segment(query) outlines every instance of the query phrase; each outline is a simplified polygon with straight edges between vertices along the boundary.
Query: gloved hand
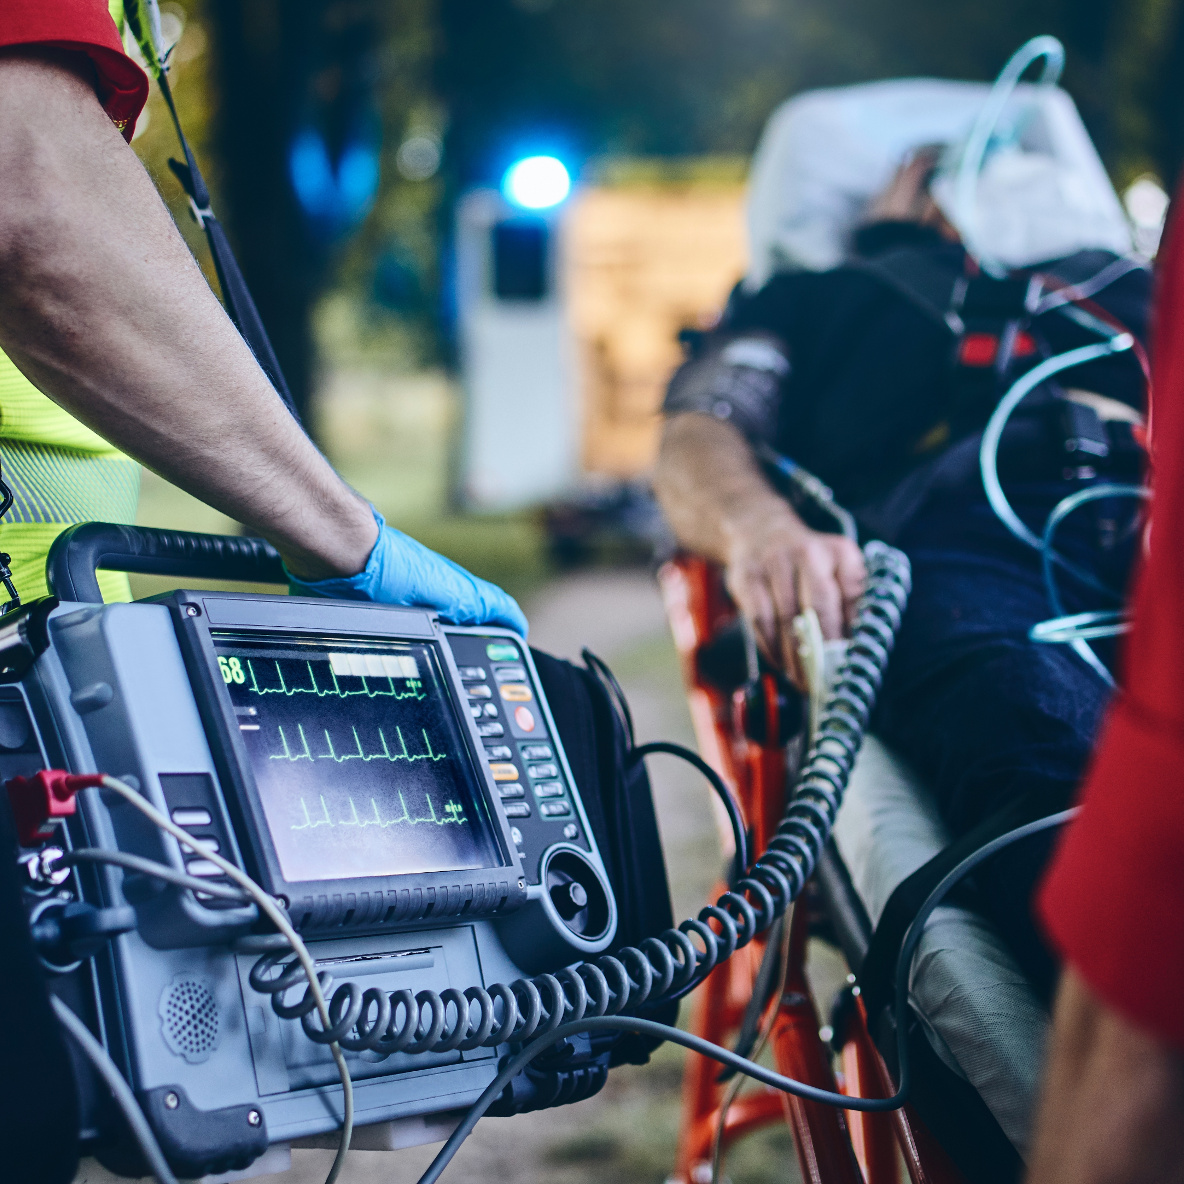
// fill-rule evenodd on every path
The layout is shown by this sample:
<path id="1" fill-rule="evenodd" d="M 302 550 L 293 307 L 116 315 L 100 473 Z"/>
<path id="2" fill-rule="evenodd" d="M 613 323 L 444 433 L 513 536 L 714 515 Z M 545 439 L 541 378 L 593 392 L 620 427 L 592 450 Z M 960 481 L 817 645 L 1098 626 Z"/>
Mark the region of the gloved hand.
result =
<path id="1" fill-rule="evenodd" d="M 382 515 L 373 510 L 379 529 L 378 539 L 362 572 L 352 577 L 307 582 L 287 573 L 292 594 L 358 600 L 402 606 L 431 608 L 452 623 L 463 625 L 492 624 L 507 627 L 526 637 L 529 628 L 525 617 L 515 600 L 493 584 L 479 578 L 401 532 L 386 525 Z"/>

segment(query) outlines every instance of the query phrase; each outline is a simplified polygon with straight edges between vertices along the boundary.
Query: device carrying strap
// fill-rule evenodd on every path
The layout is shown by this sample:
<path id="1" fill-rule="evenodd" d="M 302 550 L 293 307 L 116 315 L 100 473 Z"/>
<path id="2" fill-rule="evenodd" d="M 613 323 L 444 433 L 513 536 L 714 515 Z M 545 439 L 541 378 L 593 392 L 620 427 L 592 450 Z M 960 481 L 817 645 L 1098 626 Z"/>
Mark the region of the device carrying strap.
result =
<path id="1" fill-rule="evenodd" d="M 1030 791 L 1015 798 L 941 851 L 900 883 L 891 894 L 878 921 L 859 973 L 859 983 L 869 1023 L 874 1032 L 880 1013 L 891 1004 L 895 996 L 895 971 L 901 948 L 913 920 L 932 891 L 958 864 L 988 843 L 1015 828 L 1055 812 L 1061 805 L 1050 808 L 1044 795 Z"/>
<path id="2" fill-rule="evenodd" d="M 275 352 L 224 229 L 212 211 L 208 188 L 183 130 L 169 82 L 167 56 L 159 53 L 159 17 L 156 0 L 130 0 L 125 9 L 128 24 L 147 64 L 157 82 L 170 114 L 185 160 L 170 159 L 168 163 L 190 200 L 193 216 L 205 233 L 223 296 L 223 302 L 229 316 L 292 415 L 300 423 L 300 417 Z"/>

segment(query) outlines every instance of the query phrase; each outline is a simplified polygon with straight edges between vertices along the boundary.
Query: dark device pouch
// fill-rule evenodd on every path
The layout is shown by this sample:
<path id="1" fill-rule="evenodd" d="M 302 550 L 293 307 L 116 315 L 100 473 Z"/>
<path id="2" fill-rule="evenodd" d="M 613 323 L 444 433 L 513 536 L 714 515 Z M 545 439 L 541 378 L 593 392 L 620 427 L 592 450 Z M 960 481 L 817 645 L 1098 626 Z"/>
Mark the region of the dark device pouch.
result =
<path id="1" fill-rule="evenodd" d="M 630 757 L 634 744 L 632 720 L 624 696 L 606 664 L 585 649 L 583 667 L 538 651 L 531 652 L 616 897 L 618 913 L 618 929 L 611 952 L 673 928 L 674 917 L 650 783 L 643 763 Z M 625 1033 L 615 1043 L 610 1064 L 645 1064 L 660 1041 Z M 677 1021 L 678 1003 L 673 1001 L 647 1014 L 647 1018 L 672 1025 Z"/>
<path id="2" fill-rule="evenodd" d="M 636 758 L 632 721 L 624 695 L 608 667 L 586 649 L 583 667 L 532 648 L 535 665 L 617 902 L 618 928 L 609 954 L 673 927 L 673 912 L 650 784 L 643 762 Z M 503 1117 L 581 1101 L 600 1091 L 611 1067 L 622 1064 L 645 1064 L 662 1041 L 632 1033 L 600 1033 L 573 1036 L 541 1055 L 511 1082 L 487 1114 Z M 673 1025 L 678 1019 L 678 1001 L 674 1000 L 645 1011 L 646 1018 Z"/>

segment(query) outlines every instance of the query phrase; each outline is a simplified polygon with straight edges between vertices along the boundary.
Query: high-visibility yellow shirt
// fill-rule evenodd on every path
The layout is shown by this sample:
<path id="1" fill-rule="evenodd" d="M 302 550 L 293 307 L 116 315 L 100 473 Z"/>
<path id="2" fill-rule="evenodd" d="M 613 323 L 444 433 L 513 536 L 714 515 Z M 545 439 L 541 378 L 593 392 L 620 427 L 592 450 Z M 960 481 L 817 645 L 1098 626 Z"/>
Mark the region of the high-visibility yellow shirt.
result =
<path id="1" fill-rule="evenodd" d="M 0 352 L 0 469 L 14 496 L 14 504 L 0 522 L 0 549 L 10 554 L 13 581 L 24 602 L 47 594 L 45 567 L 50 546 L 61 532 L 74 523 L 94 520 L 130 524 L 135 521 L 141 473 L 139 464 L 119 451 L 41 393 L 24 377 L 7 356 Z M 99 585 L 106 601 L 131 599 L 127 577 L 121 573 L 99 572 Z M 124 26 L 124 0 L 109 0 L 109 10 L 118 30 Z"/>
<path id="2" fill-rule="evenodd" d="M 4 354 L 0 352 L 0 472 L 14 494 L 14 504 L 0 522 L 0 549 L 10 554 L 13 580 L 23 602 L 46 595 L 45 565 L 49 550 L 57 535 L 74 523 L 93 520 L 130 524 L 135 521 L 140 485 L 140 466 L 38 391 Z M 106 601 L 131 599 L 127 577 L 119 573 L 99 572 L 99 584 Z"/>

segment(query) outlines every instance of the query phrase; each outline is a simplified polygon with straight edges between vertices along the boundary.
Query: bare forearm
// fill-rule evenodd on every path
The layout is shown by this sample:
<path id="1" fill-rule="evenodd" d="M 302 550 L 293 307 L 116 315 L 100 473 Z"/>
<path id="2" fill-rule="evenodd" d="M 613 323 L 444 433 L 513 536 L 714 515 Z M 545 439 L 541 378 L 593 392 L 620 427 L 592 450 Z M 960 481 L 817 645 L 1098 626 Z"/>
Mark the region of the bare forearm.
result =
<path id="1" fill-rule="evenodd" d="M 729 424 L 698 413 L 685 413 L 672 418 L 665 426 L 654 482 L 655 490 L 665 514 L 682 546 L 721 563 L 727 563 L 738 531 L 746 530 L 754 513 L 772 513 L 791 527 L 794 522 L 806 529 L 790 505 L 773 490 L 761 472 L 750 446 L 738 430 Z"/>
<path id="2" fill-rule="evenodd" d="M 865 574 L 861 553 L 854 543 L 842 537 L 812 532 L 766 481 L 745 438 L 732 426 L 704 415 L 687 412 L 671 419 L 666 427 L 654 482 L 658 498 L 682 545 L 723 565 L 728 587 L 742 614 L 751 622 L 759 643 L 772 660 L 793 672 L 797 650 L 791 627 L 796 615 L 809 606 L 817 612 L 825 637 L 839 638 L 863 586 Z"/>
<path id="3" fill-rule="evenodd" d="M 289 415 L 212 293 L 145 173 L 99 106 L 85 78 L 75 74 L 68 61 L 0 55 L 0 85 L 7 101 L 0 126 L 0 344 L 39 388 L 97 432 L 173 482 L 272 539 L 293 568 L 309 578 L 360 571 L 377 534 L 366 504 L 342 482 Z"/>
<path id="4" fill-rule="evenodd" d="M 1184 1056 L 1125 1020 L 1095 997 L 1074 970 L 1067 969 L 1058 997 L 1036 1139 L 1030 1161 L 1028 1184 L 1178 1184 L 1184 1180 Z"/>

